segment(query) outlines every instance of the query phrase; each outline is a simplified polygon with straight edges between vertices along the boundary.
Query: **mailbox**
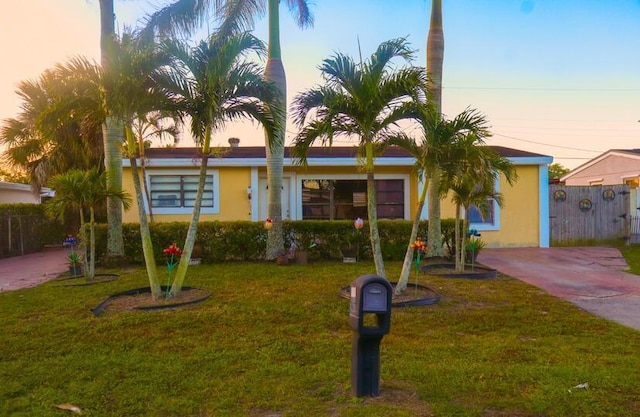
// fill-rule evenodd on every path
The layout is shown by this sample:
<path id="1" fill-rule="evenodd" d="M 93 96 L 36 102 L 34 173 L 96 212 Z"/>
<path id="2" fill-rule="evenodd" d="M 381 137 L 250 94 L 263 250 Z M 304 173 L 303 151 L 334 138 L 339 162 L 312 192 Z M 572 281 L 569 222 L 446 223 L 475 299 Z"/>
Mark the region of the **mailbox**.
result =
<path id="1" fill-rule="evenodd" d="M 379 348 L 382 337 L 389 332 L 390 328 L 392 300 L 392 286 L 385 278 L 374 275 L 366 275 L 358 278 L 352 282 L 350 298 L 350 325 L 353 331 L 351 372 L 352 388 L 353 394 L 359 397 L 367 395 L 374 396 L 379 395 L 379 381 L 380 359 Z"/>
<path id="2" fill-rule="evenodd" d="M 362 335 L 383 335 L 388 333 L 390 328 L 391 309 L 392 299 L 392 288 L 390 283 L 384 278 L 374 275 L 367 275 L 359 277 L 351 283 L 350 313 L 350 324 L 353 330 Z"/>

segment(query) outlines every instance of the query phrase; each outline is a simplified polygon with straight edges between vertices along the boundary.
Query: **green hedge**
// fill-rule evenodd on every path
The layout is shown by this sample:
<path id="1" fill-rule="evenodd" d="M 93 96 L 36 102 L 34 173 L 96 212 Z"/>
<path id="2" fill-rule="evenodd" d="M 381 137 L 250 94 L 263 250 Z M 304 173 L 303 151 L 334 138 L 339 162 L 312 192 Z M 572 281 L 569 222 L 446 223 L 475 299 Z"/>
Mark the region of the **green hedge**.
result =
<path id="1" fill-rule="evenodd" d="M 349 241 L 359 249 L 359 256 L 364 259 L 371 259 L 371 252 L 367 222 L 359 233 L 355 231 L 352 221 L 329 221 L 306 220 L 302 221 L 283 221 L 283 230 L 285 247 L 294 249 L 298 247 L 308 249 L 309 259 L 339 259 L 341 255 L 340 249 Z M 196 242 L 202 247 L 202 263 L 231 261 L 263 260 L 267 235 L 262 222 L 238 221 L 199 222 Z M 412 223 L 404 220 L 379 220 L 379 227 L 383 255 L 386 260 L 402 260 L 406 251 Z M 151 232 L 156 262 L 161 263 L 165 260 L 162 250 L 175 241 L 182 248 L 187 232 L 188 222 L 174 222 L 151 224 Z M 138 224 L 123 224 L 123 233 L 125 245 L 125 256 L 131 264 L 144 264 Z M 444 219 L 442 224 L 445 255 L 450 251 L 455 219 Z M 96 227 L 96 239 L 98 259 L 102 258 L 106 251 L 106 225 L 102 224 Z M 421 221 L 418 235 L 427 241 L 427 221 Z"/>

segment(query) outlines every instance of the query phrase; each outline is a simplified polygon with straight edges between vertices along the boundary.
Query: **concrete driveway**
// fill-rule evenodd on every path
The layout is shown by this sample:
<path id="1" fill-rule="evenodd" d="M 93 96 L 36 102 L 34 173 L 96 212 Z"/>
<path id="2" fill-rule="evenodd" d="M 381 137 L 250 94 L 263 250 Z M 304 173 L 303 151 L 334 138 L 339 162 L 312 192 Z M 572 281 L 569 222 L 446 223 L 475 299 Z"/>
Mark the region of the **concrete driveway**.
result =
<path id="1" fill-rule="evenodd" d="M 17 290 L 18 289 L 32 287 L 56 277 L 63 272 L 68 271 L 67 260 L 66 258 L 69 252 L 68 248 L 58 247 L 47 248 L 41 252 L 8 258 L 0 259 L 0 292 Z"/>
<path id="2" fill-rule="evenodd" d="M 618 250 L 614 248 L 590 247 L 561 248 L 513 248 L 485 249 L 478 255 L 478 261 L 501 272 L 540 288 L 555 296 L 565 299 L 585 310 L 599 316 L 625 325 L 640 330 L 640 276 L 623 272 L 628 266 Z"/>

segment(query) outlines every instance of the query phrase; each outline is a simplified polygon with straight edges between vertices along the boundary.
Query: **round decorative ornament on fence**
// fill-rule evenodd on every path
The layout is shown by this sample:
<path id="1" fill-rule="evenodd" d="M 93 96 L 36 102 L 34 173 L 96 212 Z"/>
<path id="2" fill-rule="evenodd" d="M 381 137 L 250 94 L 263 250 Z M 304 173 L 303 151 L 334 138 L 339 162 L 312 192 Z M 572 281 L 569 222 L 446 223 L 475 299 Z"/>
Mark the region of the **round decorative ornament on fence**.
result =
<path id="1" fill-rule="evenodd" d="M 558 190 L 553 193 L 553 195 L 554 201 L 559 202 L 563 202 L 565 201 L 567 196 L 565 191 L 563 190 Z"/>
<path id="2" fill-rule="evenodd" d="M 606 201 L 613 201 L 615 198 L 616 194 L 614 190 L 612 189 L 607 189 L 603 191 L 602 196 L 603 200 Z"/>
<path id="3" fill-rule="evenodd" d="M 585 199 L 587 198 L 583 199 L 579 202 L 579 209 L 584 212 L 586 212 L 592 209 L 592 203 L 590 199 Z"/>

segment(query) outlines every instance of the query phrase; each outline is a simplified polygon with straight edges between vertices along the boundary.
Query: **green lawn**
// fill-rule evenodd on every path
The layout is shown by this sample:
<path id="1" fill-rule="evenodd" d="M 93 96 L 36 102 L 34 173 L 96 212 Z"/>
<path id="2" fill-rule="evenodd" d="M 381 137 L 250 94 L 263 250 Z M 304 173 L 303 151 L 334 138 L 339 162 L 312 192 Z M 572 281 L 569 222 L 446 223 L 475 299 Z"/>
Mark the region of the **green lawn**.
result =
<path id="1" fill-rule="evenodd" d="M 393 310 L 391 333 L 383 339 L 381 349 L 381 397 L 362 399 L 353 398 L 350 391 L 351 331 L 348 322 L 349 302 L 336 294 L 358 276 L 373 271 L 373 264 L 362 262 L 354 265 L 327 263 L 280 267 L 270 263 L 236 263 L 190 267 L 186 285 L 212 288 L 214 297 L 196 307 L 165 312 L 140 312 L 94 317 L 90 310 L 111 293 L 146 285 L 144 273 L 124 273 L 118 281 L 82 287 L 65 287 L 54 281 L 32 289 L 0 294 L 0 399 L 0 416 L 65 416 L 73 413 L 56 409 L 55 404 L 68 403 L 81 407 L 85 416 L 603 416 L 640 416 L 640 332 L 596 317 L 524 283 L 507 277 L 482 281 L 420 277 L 420 283 L 437 289 L 443 297 L 438 305 Z M 399 276 L 400 263 L 387 263 L 389 277 Z M 588 382 L 588 389 L 574 388 Z"/>

